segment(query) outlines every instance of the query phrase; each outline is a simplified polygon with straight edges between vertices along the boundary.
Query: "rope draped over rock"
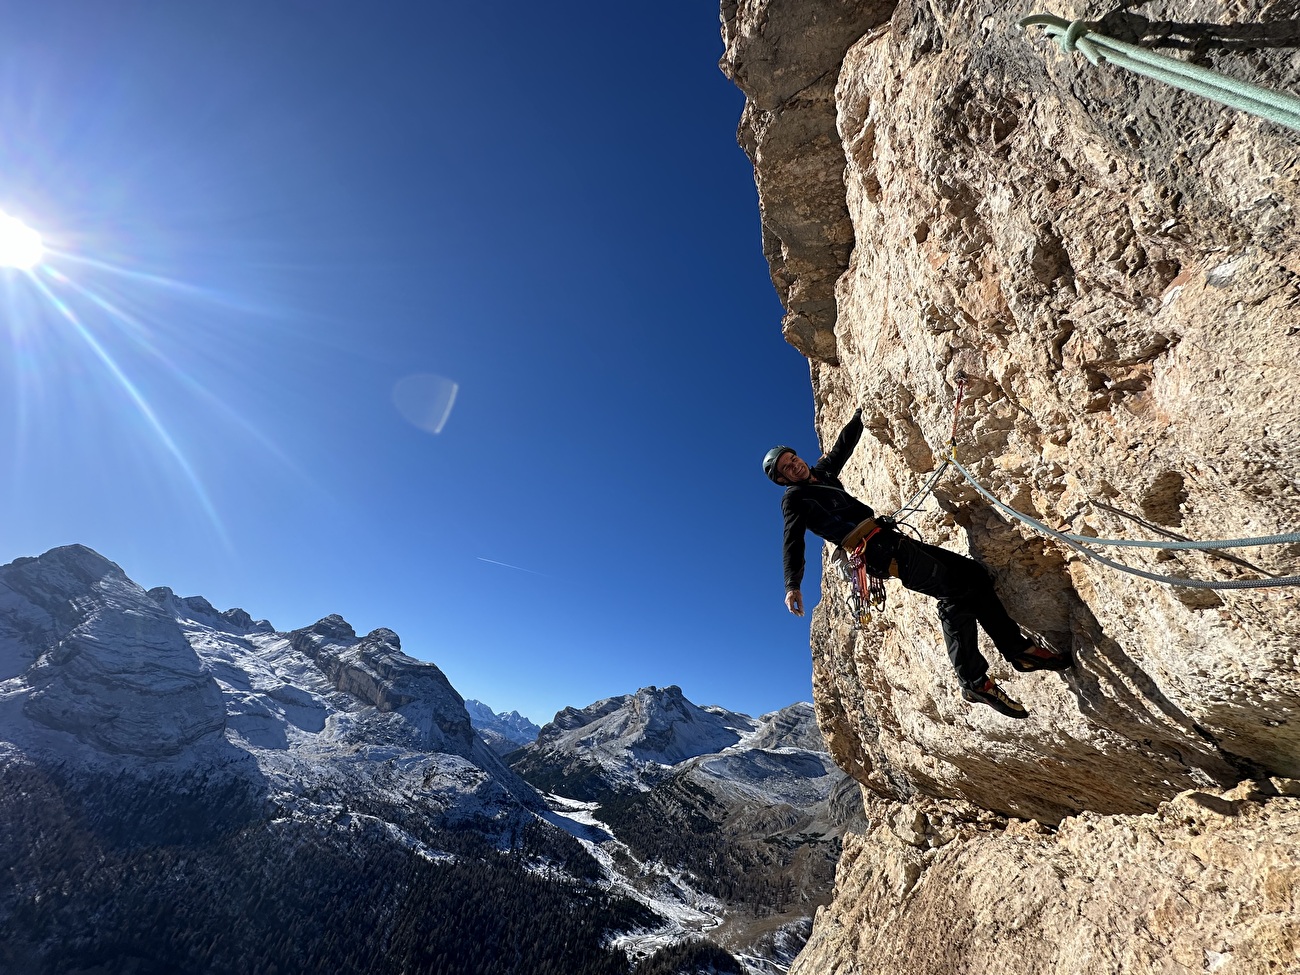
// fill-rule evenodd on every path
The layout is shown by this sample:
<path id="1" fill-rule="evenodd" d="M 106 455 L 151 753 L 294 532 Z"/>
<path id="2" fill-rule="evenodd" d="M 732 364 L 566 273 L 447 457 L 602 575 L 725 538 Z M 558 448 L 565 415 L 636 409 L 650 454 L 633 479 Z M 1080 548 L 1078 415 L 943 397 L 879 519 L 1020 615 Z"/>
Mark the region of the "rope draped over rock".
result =
<path id="1" fill-rule="evenodd" d="M 1109 559 L 1091 550 L 1088 546 L 1150 548 L 1164 550 L 1185 550 L 1202 551 L 1300 543 L 1300 532 L 1280 533 L 1272 535 L 1208 541 L 1170 541 L 1097 538 L 1058 531 L 1001 501 L 957 460 L 956 441 L 958 417 L 967 382 L 965 374 L 959 372 L 951 438 L 948 442 L 949 455 L 908 502 L 890 516 L 900 523 L 912 513 L 919 512 L 922 499 L 931 492 L 949 466 L 954 467 L 975 490 L 998 509 L 1009 516 L 1062 543 L 1105 566 L 1163 584 L 1190 588 L 1228 590 L 1270 588 L 1300 585 L 1300 575 L 1242 580 L 1198 580 L 1153 573 Z"/>
<path id="2" fill-rule="evenodd" d="M 1098 31 L 1095 23 L 1081 20 L 1071 22 L 1059 17 L 1044 14 L 1027 17 L 1019 22 L 1019 27 L 1042 26 L 1065 53 L 1081 52 L 1094 66 L 1106 61 L 1131 71 L 1293 129 L 1300 130 L 1300 98 L 1275 91 L 1133 45 L 1112 38 Z"/>
<path id="3" fill-rule="evenodd" d="M 1136 544 L 1131 542 L 1095 539 L 1060 532 L 1000 501 L 953 457 L 952 466 L 961 473 L 974 489 L 1000 510 L 1034 529 L 1060 541 L 1089 558 L 1108 567 L 1167 585 L 1192 588 L 1226 590 L 1268 588 L 1300 585 L 1300 575 L 1260 579 L 1215 581 L 1190 579 L 1154 573 L 1111 560 L 1090 550 L 1086 544 Z M 1300 532 L 1257 539 L 1240 539 L 1210 542 L 1160 543 L 1137 543 L 1164 549 L 1180 548 L 1191 549 L 1239 547 L 1300 541 Z"/>

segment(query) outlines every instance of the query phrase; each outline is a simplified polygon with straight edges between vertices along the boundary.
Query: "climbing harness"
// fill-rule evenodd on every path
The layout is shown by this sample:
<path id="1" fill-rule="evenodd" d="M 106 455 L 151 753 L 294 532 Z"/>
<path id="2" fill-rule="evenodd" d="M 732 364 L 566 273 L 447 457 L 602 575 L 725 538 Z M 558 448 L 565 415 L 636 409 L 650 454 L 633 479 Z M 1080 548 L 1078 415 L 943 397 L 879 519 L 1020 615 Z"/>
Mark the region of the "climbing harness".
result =
<path id="1" fill-rule="evenodd" d="M 854 628 L 860 630 L 870 622 L 873 610 L 883 612 L 886 604 L 887 592 L 885 586 L 887 576 L 879 574 L 867 561 L 866 554 L 868 545 L 877 535 L 894 529 L 895 523 L 891 517 L 868 518 L 845 539 L 846 544 L 835 547 L 833 560 L 839 573 L 848 586 L 848 604 Z M 897 576 L 897 563 L 891 559 L 888 573 Z"/>
<path id="2" fill-rule="evenodd" d="M 848 605 L 854 629 L 862 630 L 872 620 L 872 609 L 882 613 L 886 603 L 886 576 L 873 574 L 865 559 L 866 544 L 882 530 L 910 529 L 919 539 L 919 534 L 905 519 L 921 511 L 921 503 L 930 493 L 955 459 L 955 442 L 960 408 L 967 381 L 965 372 L 959 372 L 951 435 L 948 443 L 949 455 L 908 502 L 889 516 L 880 516 L 875 519 L 875 527 L 849 551 L 837 545 L 832 557 L 837 570 L 848 587 Z M 897 576 L 897 562 L 891 560 L 890 574 Z"/>
<path id="3" fill-rule="evenodd" d="M 958 417 L 967 377 L 959 371 L 952 432 L 948 443 L 949 455 L 914 498 L 898 511 L 919 512 L 919 499 L 931 491 L 942 473 L 951 465 L 982 496 L 1003 513 L 1066 545 L 1093 560 L 1108 567 L 1167 585 L 1190 588 L 1228 590 L 1269 588 L 1300 585 L 1300 575 L 1241 580 L 1199 580 L 1154 573 L 1118 562 L 1094 552 L 1090 547 L 1135 547 L 1165 550 L 1182 550 L 1203 551 L 1285 544 L 1300 542 L 1300 532 L 1281 533 L 1272 535 L 1207 541 L 1190 541 L 1136 540 L 1097 538 L 1058 531 L 1001 501 L 957 460 L 956 437 Z"/>
<path id="4" fill-rule="evenodd" d="M 1021 20 L 1018 25 L 1023 29 L 1033 26 L 1043 27 L 1065 53 L 1080 52 L 1095 66 L 1104 60 L 1131 71 L 1293 129 L 1300 130 L 1300 98 L 1275 91 L 1114 39 L 1098 31 L 1096 23 L 1079 20 L 1071 22 L 1053 15 L 1034 15 Z"/>

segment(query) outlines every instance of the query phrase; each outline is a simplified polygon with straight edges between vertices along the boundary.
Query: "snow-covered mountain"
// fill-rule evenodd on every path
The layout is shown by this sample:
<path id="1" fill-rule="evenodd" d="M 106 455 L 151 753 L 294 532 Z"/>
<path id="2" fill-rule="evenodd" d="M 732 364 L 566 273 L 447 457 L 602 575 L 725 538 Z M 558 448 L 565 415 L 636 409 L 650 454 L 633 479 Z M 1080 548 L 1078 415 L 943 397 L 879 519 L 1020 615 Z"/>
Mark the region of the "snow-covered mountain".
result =
<path id="1" fill-rule="evenodd" d="M 649 909 L 611 889 L 596 861 L 567 833 L 546 821 L 546 804 L 475 733 L 462 699 L 437 666 L 407 656 L 391 629 L 359 635 L 338 615 L 287 633 L 238 609 L 219 611 L 201 597 L 179 597 L 167 587 L 144 591 L 109 560 L 77 544 L 0 567 L 0 859 L 11 882 L 0 886 L 0 971 L 319 971 L 376 973 L 427 970 L 436 956 L 443 970 L 470 973 L 514 971 L 510 957 L 524 952 L 546 960 L 547 971 L 623 972 L 627 959 L 607 944 L 617 931 L 659 924 Z M 502 947 L 490 958 L 467 936 L 466 925 Z"/>
<path id="2" fill-rule="evenodd" d="M 715 706 L 700 707 L 687 700 L 678 686 L 659 687 L 649 686 L 634 693 L 601 700 L 581 709 L 565 708 L 541 729 L 535 741 L 512 759 L 512 765 L 536 785 L 575 799 L 595 799 L 615 788 L 643 789 L 680 763 L 697 756 L 719 752 L 742 741 L 759 727 L 751 717 Z"/>
<path id="3" fill-rule="evenodd" d="M 530 783 L 550 793 L 555 814 L 583 826 L 573 832 L 612 870 L 620 872 L 637 892 L 657 891 L 656 910 L 676 921 L 683 935 L 704 933 L 742 960 L 751 973 L 781 972 L 805 939 L 815 907 L 828 901 L 843 832 L 863 819 L 859 787 L 833 763 L 818 730 L 812 704 L 800 702 L 755 719 L 720 707 L 693 705 L 675 685 L 602 700 L 582 709 L 567 708 L 541 730 L 536 741 L 510 756 L 511 765 Z M 664 944 L 665 931 L 647 933 L 639 944 L 648 949 Z"/>
<path id="4" fill-rule="evenodd" d="M 112 563 L 83 546 L 70 546 L 0 568 L 0 730 L 7 745 L 32 757 L 75 760 L 106 769 L 217 773 L 242 776 L 280 803 L 310 816 L 319 811 L 309 796 L 328 790 L 364 790 L 375 800 L 415 806 L 433 823 L 473 823 L 492 832 L 516 827 L 540 807 L 537 797 L 475 734 L 461 698 L 436 666 L 402 654 L 397 634 L 383 628 L 359 637 L 341 617 L 330 616 L 307 628 L 284 633 L 238 609 L 219 612 L 201 597 L 179 598 L 167 587 L 145 592 Z"/>
<path id="5" fill-rule="evenodd" d="M 474 728 L 487 744 L 499 755 L 505 755 L 535 740 L 540 730 L 538 726 L 517 711 L 498 714 L 482 702 L 468 698 L 464 703 Z"/>
<path id="6" fill-rule="evenodd" d="M 515 756 L 551 790 L 597 799 L 586 804 L 542 797 L 475 732 L 476 721 L 527 737 L 527 719 L 468 707 L 437 666 L 409 657 L 388 628 L 360 635 L 338 615 L 286 633 L 240 609 L 220 611 L 201 597 L 138 587 L 114 563 L 76 544 L 0 567 L 0 859 L 18 882 L 0 886 L 0 929 L 24 934 L 0 940 L 0 971 L 97 970 L 105 950 L 148 961 L 153 970 L 249 970 L 250 958 L 286 971 L 387 972 L 425 969 L 432 952 L 467 973 L 513 971 L 508 950 L 488 964 L 465 939 L 464 911 L 476 912 L 472 930 L 573 975 L 625 972 L 629 953 L 692 952 L 688 939 L 705 934 L 743 956 L 752 972 L 780 971 L 776 959 L 801 945 L 801 920 L 822 897 L 841 826 L 852 812 L 805 704 L 756 718 L 687 701 L 678 687 L 652 688 L 561 713 Z"/>

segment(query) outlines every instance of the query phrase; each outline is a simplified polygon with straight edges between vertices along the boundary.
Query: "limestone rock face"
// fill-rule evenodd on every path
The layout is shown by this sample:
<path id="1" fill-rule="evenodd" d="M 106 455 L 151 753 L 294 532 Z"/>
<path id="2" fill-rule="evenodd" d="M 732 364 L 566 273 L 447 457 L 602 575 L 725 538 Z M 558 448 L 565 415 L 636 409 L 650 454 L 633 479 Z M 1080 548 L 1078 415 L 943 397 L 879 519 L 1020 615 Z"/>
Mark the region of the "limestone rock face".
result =
<path id="1" fill-rule="evenodd" d="M 1270 796 L 1247 788 L 1224 794 L 1189 791 L 1143 815 L 1103 817 L 1088 813 L 1069 819 L 1055 833 L 1031 823 L 1004 821 L 926 802 L 883 810 L 867 833 L 847 836 L 837 876 L 838 904 L 820 912 L 811 937 L 790 975 L 815 975 L 906 971 L 915 975 L 949 975 L 954 972 L 1042 973 L 1293 972 L 1300 957 L 1300 800 Z M 1294 792 L 1297 782 L 1277 783 Z"/>
<path id="2" fill-rule="evenodd" d="M 361 639 L 341 616 L 330 615 L 311 627 L 289 633 L 290 646 L 313 661 L 335 688 L 376 709 L 379 715 L 393 715 L 388 721 L 394 741 L 400 740 L 410 747 L 450 753 L 469 759 L 478 743 L 462 699 L 437 665 L 412 658 L 402 652 L 397 634 L 386 628 L 377 629 Z M 373 737 L 379 717 L 364 732 Z"/>
<path id="3" fill-rule="evenodd" d="M 782 331 L 794 347 L 816 361 L 835 362 L 836 280 L 847 267 L 853 236 L 840 175 L 845 157 L 836 129 L 835 82 L 846 49 L 868 29 L 887 20 L 892 3 L 837 0 L 798 3 L 763 0 L 726 0 L 722 7 L 723 35 L 726 50 L 719 67 L 745 92 L 747 99 L 737 138 L 754 165 L 759 189 L 764 251 L 778 293 L 787 309 Z"/>
<path id="4" fill-rule="evenodd" d="M 93 747 L 112 754 L 160 758 L 174 756 L 205 737 L 218 735 L 225 729 L 225 713 L 220 692 L 173 619 L 113 563 L 82 546 L 66 546 L 42 558 L 15 561 L 0 578 L 0 636 L 7 637 L 0 672 L 6 680 L 0 707 L 20 702 L 28 718 L 48 728 L 69 733 Z"/>
<path id="5" fill-rule="evenodd" d="M 900 1 L 881 19 L 880 5 L 774 1 L 754 8 L 723 4 L 727 70 L 749 97 L 740 137 L 755 163 L 768 257 L 787 312 L 786 337 L 810 357 L 820 440 L 827 444 L 860 404 L 867 432 L 843 475 L 848 490 L 886 513 L 907 502 L 945 457 L 959 386 L 958 459 L 1001 500 L 1057 529 L 1106 538 L 1234 538 L 1300 528 L 1300 390 L 1290 367 L 1300 356 L 1300 134 L 1109 66 L 1095 67 L 1014 22 L 1032 10 L 994 2 Z M 1018 675 L 985 644 L 994 676 L 1033 712 L 1023 723 L 965 704 L 945 655 L 932 601 L 892 585 L 884 622 L 854 632 L 832 575 L 813 619 L 814 696 L 820 725 L 837 761 L 874 796 L 900 803 L 960 800 L 961 808 L 1075 829 L 1077 814 L 1141 817 L 1188 790 L 1213 794 L 1257 776 L 1300 777 L 1300 605 L 1295 588 L 1218 591 L 1166 586 L 1097 563 L 1006 518 L 950 471 L 912 521 L 927 541 L 977 557 L 989 567 L 1011 615 L 1049 644 L 1075 653 L 1077 668 L 1063 674 Z M 1300 88 L 1300 55 L 1284 34 L 1300 3 L 1247 0 L 1224 4 L 1197 1 L 1128 5 L 1105 18 L 1106 33 L 1285 91 Z M 1105 556 L 1166 577 L 1243 580 L 1300 573 L 1300 545 L 1214 554 L 1107 548 Z M 833 346 L 791 334 L 797 289 L 785 286 L 796 244 L 773 248 L 771 238 L 842 240 L 847 215 L 852 250 L 846 264 L 808 248 L 798 252 L 822 267 L 798 272 L 799 281 L 834 279 Z M 833 87 L 841 170 L 786 178 L 792 166 L 837 165 L 829 147 L 786 139 L 782 155 L 755 134 L 803 124 L 805 108 L 786 90 L 803 76 Z M 839 899 L 813 935 L 864 933 L 852 911 L 862 873 L 844 868 Z M 861 31 L 840 55 L 844 33 L 776 30 L 795 17 Z M 781 213 L 798 213 L 798 231 L 777 229 Z M 943 912 L 913 897 L 901 911 Z M 1148 824 L 1157 833 L 1176 828 L 1160 816 Z M 1220 970 L 1208 954 L 1193 967 Z"/>

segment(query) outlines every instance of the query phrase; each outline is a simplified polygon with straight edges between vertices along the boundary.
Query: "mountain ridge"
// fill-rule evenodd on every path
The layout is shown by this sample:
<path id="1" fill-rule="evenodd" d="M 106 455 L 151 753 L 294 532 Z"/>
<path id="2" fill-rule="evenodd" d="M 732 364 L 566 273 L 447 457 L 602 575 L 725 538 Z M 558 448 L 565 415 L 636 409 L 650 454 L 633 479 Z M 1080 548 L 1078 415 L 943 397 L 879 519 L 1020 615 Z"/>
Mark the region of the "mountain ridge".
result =
<path id="1" fill-rule="evenodd" d="M 515 710 L 499 714 L 481 701 L 466 699 L 465 706 L 475 730 L 496 753 L 503 756 L 523 745 L 535 740 L 541 728 Z"/>
<path id="2" fill-rule="evenodd" d="M 103 898 L 121 925 L 141 924 L 139 903 L 116 895 L 124 875 L 191 911 L 223 905 L 223 862 L 286 911 L 290 928 L 315 931 L 320 918 L 295 913 L 294 893 L 273 879 L 247 880 L 273 863 L 291 864 L 293 877 L 309 876 L 310 866 L 295 850 L 315 850 L 326 872 L 319 881 L 375 924 L 377 905 L 349 885 L 348 871 L 367 877 L 378 863 L 422 878 L 418 883 L 441 892 L 448 876 L 496 876 L 496 891 L 514 889 L 516 874 L 546 863 L 558 905 L 573 898 L 596 905 L 585 940 L 564 942 L 594 958 L 611 946 L 642 960 L 665 948 L 690 953 L 688 942 L 722 925 L 751 972 L 765 971 L 805 936 L 803 906 L 785 886 L 777 897 L 763 870 L 786 870 L 784 859 L 745 858 L 754 880 L 730 885 L 739 911 L 762 914 L 758 927 L 770 934 L 778 904 L 799 914 L 766 949 L 728 903 L 693 887 L 687 859 L 721 838 L 669 839 L 658 834 L 658 796 L 687 795 L 698 807 L 697 826 L 710 831 L 728 821 L 765 836 L 835 817 L 803 809 L 834 790 L 827 757 L 779 742 L 810 743 L 811 706 L 799 704 L 759 720 L 718 706 L 696 707 L 673 685 L 560 711 L 546 736 L 552 748 L 588 739 L 613 782 L 641 781 L 652 805 L 623 800 L 619 813 L 638 855 L 605 824 L 563 801 L 555 808 L 503 761 L 478 731 L 463 699 L 436 665 L 407 655 L 397 634 L 382 626 L 362 636 L 338 614 L 286 632 L 238 608 L 221 611 L 202 596 L 179 596 L 165 585 L 143 590 L 116 565 L 85 546 L 67 546 L 0 566 L 0 774 L 13 787 L 0 803 L 14 831 L 0 846 L 6 862 L 27 863 L 28 881 L 0 897 L 0 922 L 15 917 L 52 939 L 45 948 L 24 942 L 24 951 L 51 952 L 70 971 L 99 935 L 79 927 Z M 790 845 L 807 847 L 795 872 L 821 877 L 832 837 L 818 825 Z M 225 958 L 279 950 L 275 928 L 260 929 L 252 942 L 221 942 Z M 182 849 L 196 850 L 205 880 L 191 892 L 174 887 Z M 40 835 L 59 836 L 58 847 L 82 852 L 46 862 Z M 184 955 L 184 943 L 173 930 L 166 938 L 169 965 Z M 770 747 L 746 752 L 747 739 Z M 524 718 L 508 715 L 517 735 Z"/>
<path id="3" fill-rule="evenodd" d="M 560 711 L 533 742 L 506 757 L 523 778 L 552 795 L 553 810 L 575 820 L 574 834 L 598 855 L 625 866 L 623 872 L 681 891 L 687 905 L 708 915 L 711 901 L 729 908 L 710 936 L 755 972 L 782 971 L 805 940 L 814 910 L 828 901 L 843 835 L 865 826 L 855 783 L 835 765 L 819 733 L 812 704 L 799 702 L 755 718 L 720 707 L 692 705 L 677 686 L 654 687 Z M 666 741 L 679 762 L 664 763 Z M 683 924 L 699 924 L 687 911 Z"/>

